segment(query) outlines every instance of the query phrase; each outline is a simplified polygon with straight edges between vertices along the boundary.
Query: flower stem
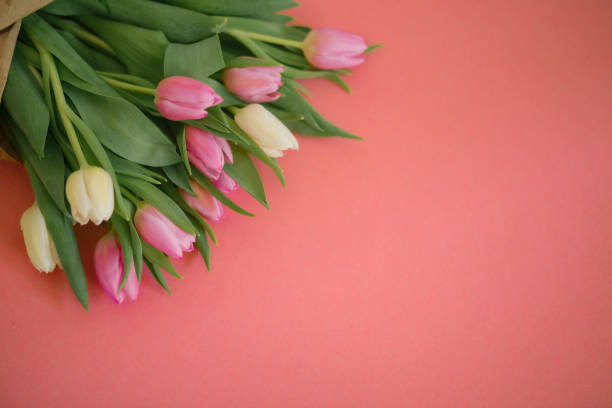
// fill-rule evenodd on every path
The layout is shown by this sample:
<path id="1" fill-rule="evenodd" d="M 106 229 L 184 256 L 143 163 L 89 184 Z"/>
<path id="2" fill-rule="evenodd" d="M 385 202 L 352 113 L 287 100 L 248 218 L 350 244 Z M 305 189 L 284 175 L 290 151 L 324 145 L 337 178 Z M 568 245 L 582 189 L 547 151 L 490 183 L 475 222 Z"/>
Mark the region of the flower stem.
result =
<path id="1" fill-rule="evenodd" d="M 227 109 L 229 110 L 235 115 L 240 111 L 240 110 L 241 109 L 236 106 L 228 106 Z"/>
<path id="2" fill-rule="evenodd" d="M 282 45 L 293 47 L 300 49 L 304 48 L 303 47 L 303 42 L 268 35 L 264 34 L 246 31 L 238 30 L 227 30 L 226 32 L 231 35 L 240 35 L 248 37 L 252 39 L 259 40 L 265 42 Z"/>
<path id="3" fill-rule="evenodd" d="M 79 24 L 73 21 L 51 15 L 47 17 L 52 24 L 59 28 L 71 33 L 75 36 L 83 41 L 100 49 L 115 57 L 118 56 L 111 46 L 99 37 L 88 31 Z"/>
<path id="4" fill-rule="evenodd" d="M 142 200 L 139 199 L 130 192 L 130 191 L 123 187 L 121 187 L 121 193 L 126 197 L 138 208 L 138 206 Z"/>
<path id="5" fill-rule="evenodd" d="M 105 76 L 101 76 L 105 81 L 114 87 L 138 93 L 153 95 L 157 94 L 156 93 L 156 89 L 141 86 L 132 84 L 114 79 Z"/>
<path id="6" fill-rule="evenodd" d="M 51 85 L 56 102 L 59 115 L 67 136 L 81 168 L 89 165 L 85 157 L 79 142 L 78 137 L 72 123 L 66 113 L 67 105 L 58 72 L 52 57 L 50 53 L 33 39 L 32 40 L 40 54 L 41 60 L 41 64 L 47 68 L 49 72 Z"/>

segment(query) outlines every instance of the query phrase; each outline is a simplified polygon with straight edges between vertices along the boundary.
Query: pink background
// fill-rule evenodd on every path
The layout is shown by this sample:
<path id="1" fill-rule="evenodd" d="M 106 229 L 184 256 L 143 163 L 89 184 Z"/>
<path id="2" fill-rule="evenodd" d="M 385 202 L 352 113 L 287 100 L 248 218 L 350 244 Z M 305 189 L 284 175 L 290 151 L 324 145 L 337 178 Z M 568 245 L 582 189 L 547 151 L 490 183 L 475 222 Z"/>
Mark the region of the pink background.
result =
<path id="1" fill-rule="evenodd" d="M 300 151 L 282 158 L 289 186 L 284 190 L 266 168 L 262 171 L 273 211 L 266 211 L 241 192 L 236 199 L 256 212 L 254 220 L 234 214 L 215 227 L 221 244 L 213 250 L 213 273 L 204 272 L 202 260 L 192 254 L 177 264 L 185 280 L 168 279 L 174 292 L 169 297 L 147 276 L 138 302 L 115 306 L 97 286 L 91 265 L 92 249 L 102 229 L 78 228 L 90 280 L 90 311 L 86 314 L 74 299 L 62 272 L 40 276 L 28 263 L 17 220 L 33 198 L 26 176 L 18 164 L 0 163 L 2 201 L 0 215 L 0 407 L 155 407 L 612 407 L 612 131 L 612 4 L 608 1 L 480 1 L 306 0 L 292 13 L 300 23 L 341 28 L 387 44 L 347 79 L 355 91 L 351 97 L 326 82 L 308 81 L 315 105 L 333 121 L 365 137 L 365 141 L 300 139 Z"/>

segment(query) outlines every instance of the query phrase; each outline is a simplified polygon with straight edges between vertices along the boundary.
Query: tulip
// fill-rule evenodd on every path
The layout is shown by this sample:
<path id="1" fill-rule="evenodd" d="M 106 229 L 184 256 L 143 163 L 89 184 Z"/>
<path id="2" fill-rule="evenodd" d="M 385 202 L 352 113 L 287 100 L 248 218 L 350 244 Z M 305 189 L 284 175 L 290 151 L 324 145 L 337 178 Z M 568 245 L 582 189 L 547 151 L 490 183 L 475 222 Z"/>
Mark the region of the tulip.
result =
<path id="1" fill-rule="evenodd" d="M 323 69 L 337 69 L 353 67 L 359 65 L 366 60 L 361 56 L 368 47 L 364 39 L 357 35 L 330 28 L 312 29 L 303 41 L 303 51 L 306 58 L 313 66 Z"/>
<path id="2" fill-rule="evenodd" d="M 226 172 L 222 172 L 219 178 L 212 183 L 221 191 L 226 194 L 227 194 L 239 188 L 238 183 L 229 176 Z"/>
<path id="3" fill-rule="evenodd" d="M 114 209 L 114 196 L 112 179 L 106 171 L 99 167 L 91 166 L 86 166 L 72 173 L 68 178 L 66 185 L 66 195 L 71 207 L 73 217 L 79 224 L 84 225 L 91 220 L 96 226 L 110 218 Z"/>
<path id="4" fill-rule="evenodd" d="M 197 119 L 201 119 L 207 115 L 207 108 L 218 104 L 222 102 L 223 98 L 216 94 L 214 90 L 208 85 L 192 78 L 181 76 L 173 76 L 164 79 L 159 83 L 156 92 L 155 103 L 160 113 L 166 118 L 170 120 L 177 121 Z"/>
<path id="5" fill-rule="evenodd" d="M 251 66 L 253 67 L 231 68 L 224 71 L 223 78 L 224 83 L 227 89 L 245 101 L 250 103 L 265 102 L 270 102 L 277 99 L 282 95 L 278 91 L 279 86 L 282 85 L 281 74 L 285 68 L 278 66 Z"/>
<path id="6" fill-rule="evenodd" d="M 189 252 L 193 250 L 193 244 L 195 241 L 195 236 L 186 232 L 177 226 L 164 215 L 151 205 L 147 203 L 141 203 L 134 217 L 134 222 L 137 229 L 144 241 L 174 259 L 181 259 L 184 252 Z"/>
<path id="7" fill-rule="evenodd" d="M 186 126 L 185 134 L 186 136 L 186 146 L 189 160 L 203 173 L 212 179 L 217 180 L 220 176 L 226 160 L 233 164 L 233 155 L 230 146 L 226 140 L 204 130 L 190 126 Z"/>
<path id="8" fill-rule="evenodd" d="M 127 280 L 121 291 L 117 293 L 123 278 L 124 272 L 124 265 L 122 251 L 121 247 L 114 237 L 113 233 L 109 233 L 101 238 L 97 244 L 94 253 L 94 265 L 96 274 L 99 282 L 103 289 L 115 303 L 121 304 L 127 295 L 131 300 L 136 300 L 139 292 L 139 284 L 133 262 L 132 262 Z"/>
<path id="9" fill-rule="evenodd" d="M 61 267 L 61 263 L 53 241 L 48 230 L 43 216 L 36 201 L 32 206 L 23 213 L 20 220 L 20 225 L 24 239 L 27 253 L 33 266 L 40 272 L 48 273 L 54 270 L 56 265 Z"/>
<path id="10" fill-rule="evenodd" d="M 256 104 L 250 104 L 238 112 L 234 118 L 239 127 L 252 137 L 267 155 L 271 157 L 279 157 L 283 156 L 283 150 L 290 149 L 298 150 L 298 142 L 291 132 L 278 118 L 268 111 L 262 105 Z"/>
<path id="11" fill-rule="evenodd" d="M 213 221 L 219 221 L 223 216 L 223 209 L 219 201 L 197 183 L 190 181 L 190 185 L 197 196 L 192 195 L 186 191 L 180 189 L 180 193 L 184 200 L 192 207 L 203 217 Z"/>

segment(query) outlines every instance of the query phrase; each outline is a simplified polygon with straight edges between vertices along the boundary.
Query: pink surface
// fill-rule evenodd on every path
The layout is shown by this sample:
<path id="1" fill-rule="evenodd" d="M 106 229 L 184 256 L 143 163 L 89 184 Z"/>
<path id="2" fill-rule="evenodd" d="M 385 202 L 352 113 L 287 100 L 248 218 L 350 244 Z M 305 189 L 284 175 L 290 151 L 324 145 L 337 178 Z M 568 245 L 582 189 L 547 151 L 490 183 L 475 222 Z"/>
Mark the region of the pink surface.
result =
<path id="1" fill-rule="evenodd" d="M 254 220 L 231 213 L 216 229 L 221 244 L 213 250 L 213 273 L 204 273 L 202 261 L 192 254 L 176 264 L 187 279 L 169 281 L 174 293 L 169 297 L 147 277 L 138 301 L 115 306 L 97 285 L 91 265 L 93 246 L 103 229 L 78 228 L 90 280 L 90 313 L 81 311 L 62 273 L 40 276 L 28 263 L 17 220 L 33 199 L 25 173 L 17 164 L 0 163 L 2 198 L 0 217 L 0 294 L 0 407 L 156 407 L 612 407 L 612 54 L 612 3 L 605 1 L 549 1 L 431 2 L 309 0 L 292 13 L 304 24 L 335 27 L 363 34 L 370 42 L 385 42 L 386 48 L 374 54 L 347 80 L 355 89 L 351 97 L 325 82 L 309 81 L 316 106 L 331 119 L 365 137 L 366 141 L 300 139 L 300 150 L 281 159 L 289 185 L 284 191 L 269 170 L 263 171 L 272 211 L 267 212 L 241 192 L 236 198 L 258 214 Z"/>

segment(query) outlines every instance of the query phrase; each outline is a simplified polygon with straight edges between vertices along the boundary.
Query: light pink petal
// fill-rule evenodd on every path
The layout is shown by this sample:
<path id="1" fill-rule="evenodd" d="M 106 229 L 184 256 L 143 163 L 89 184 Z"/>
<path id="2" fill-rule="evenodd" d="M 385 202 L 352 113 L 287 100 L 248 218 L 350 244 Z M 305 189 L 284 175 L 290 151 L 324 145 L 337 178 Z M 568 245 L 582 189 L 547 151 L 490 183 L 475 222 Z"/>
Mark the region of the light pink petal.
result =
<path id="1" fill-rule="evenodd" d="M 209 105 L 203 108 L 205 108 L 213 104 L 215 92 L 209 85 L 195 79 L 183 76 L 173 76 L 163 79 L 158 85 L 156 93 L 161 98 L 179 102 L 192 103 L 204 103 Z"/>
<path id="2" fill-rule="evenodd" d="M 182 251 L 180 255 L 177 259 L 182 258 L 182 252 L 189 252 L 193 250 L 194 246 L 193 245 L 195 241 L 195 235 L 190 234 L 186 232 L 177 226 L 161 212 L 154 208 L 153 207 L 153 211 L 160 220 L 165 223 L 166 226 L 173 236 Z"/>
<path id="3" fill-rule="evenodd" d="M 326 69 L 334 69 L 349 68 L 357 66 L 363 63 L 365 59 L 361 57 L 337 56 L 317 56 L 312 58 L 311 58 L 310 62 L 315 66 L 319 68 Z"/>
<path id="4" fill-rule="evenodd" d="M 224 165 L 224 157 L 222 149 L 217 141 L 217 137 L 211 133 L 191 126 L 186 126 L 186 145 L 189 159 L 197 168 L 209 177 L 215 180 L 219 177 Z"/>
<path id="5" fill-rule="evenodd" d="M 229 162 L 233 164 L 233 154 L 228 142 L 226 139 L 217 136 L 216 135 L 215 140 L 223 153 L 225 155 L 225 159 Z"/>
<path id="6" fill-rule="evenodd" d="M 182 258 L 182 249 L 172 230 L 168 227 L 165 221 L 158 216 L 158 211 L 148 204 L 144 208 L 137 210 L 134 220 L 137 229 L 144 241 L 164 253 L 173 258 L 178 259 Z"/>
<path id="7" fill-rule="evenodd" d="M 137 299 L 139 292 L 139 284 L 134 265 L 132 263 L 126 283 L 122 291 L 124 293 L 133 301 Z"/>
<path id="8" fill-rule="evenodd" d="M 155 103 L 157 108 L 162 115 L 166 118 L 173 121 L 192 120 L 204 118 L 208 113 L 204 107 L 200 106 L 191 106 L 178 104 L 169 100 L 156 98 Z"/>
<path id="9" fill-rule="evenodd" d="M 123 269 L 123 261 L 119 245 L 115 240 L 113 234 L 109 233 L 101 238 L 97 244 L 94 253 L 94 267 L 99 282 L 102 288 L 113 301 L 118 304 L 122 303 L 125 297 L 122 290 L 118 295 L 117 293 L 121 280 Z"/>
<path id="10" fill-rule="evenodd" d="M 223 171 L 218 180 L 214 181 L 213 184 L 221 191 L 226 194 L 230 193 L 236 190 L 239 186 L 237 182 L 224 172 Z"/>
<path id="11" fill-rule="evenodd" d="M 219 221 L 223 216 L 223 211 L 222 207 L 216 198 L 215 198 L 209 193 L 203 190 L 197 190 L 198 196 L 197 198 L 186 192 L 181 189 L 181 194 L 185 201 L 199 213 L 203 217 L 213 221 Z"/>

